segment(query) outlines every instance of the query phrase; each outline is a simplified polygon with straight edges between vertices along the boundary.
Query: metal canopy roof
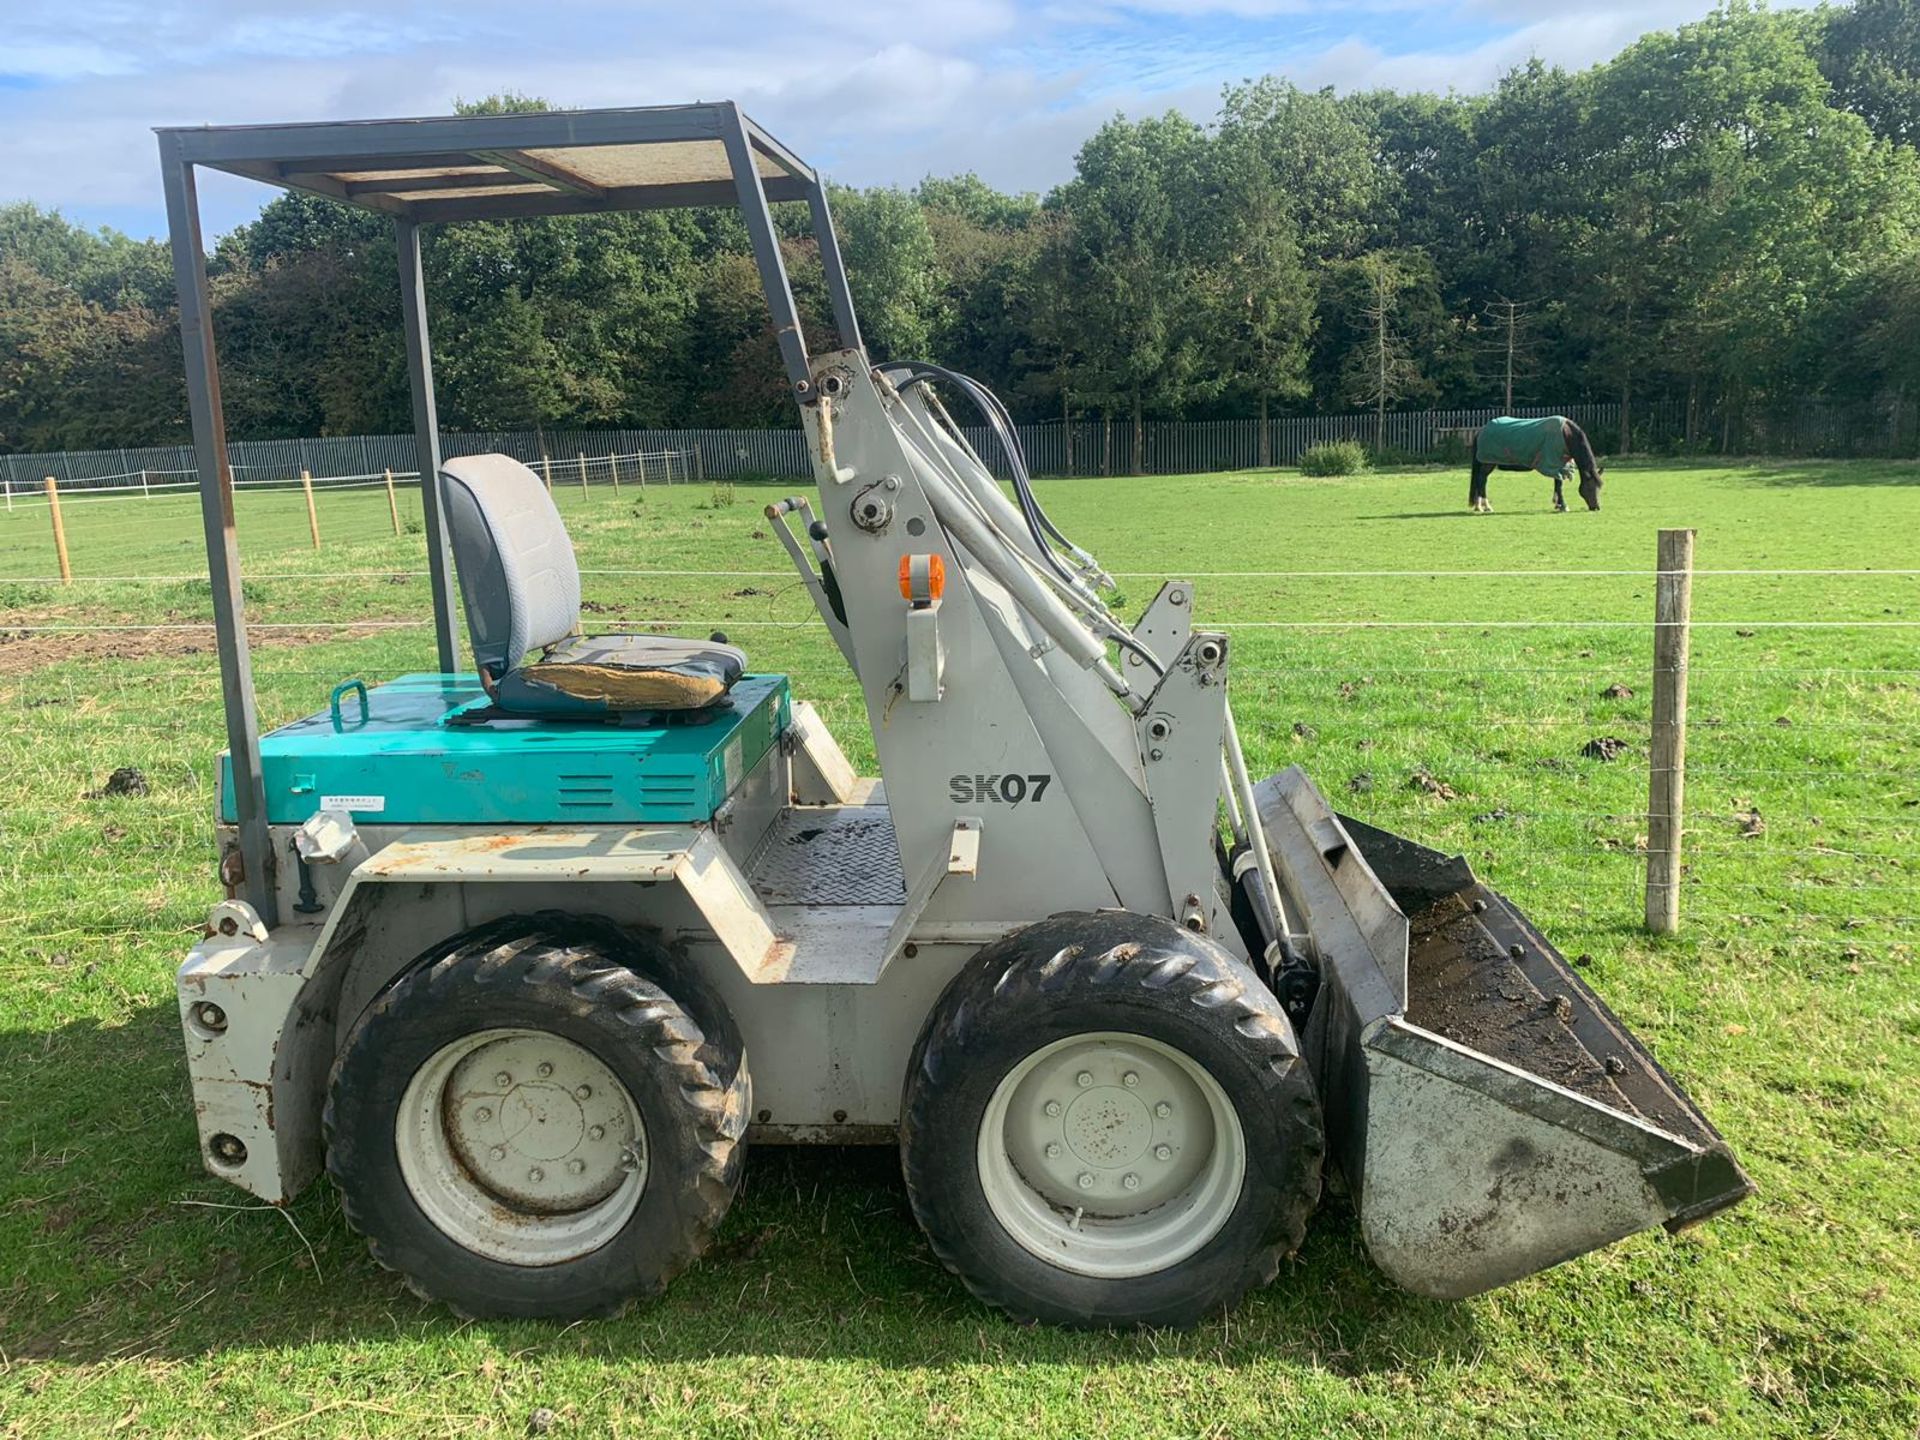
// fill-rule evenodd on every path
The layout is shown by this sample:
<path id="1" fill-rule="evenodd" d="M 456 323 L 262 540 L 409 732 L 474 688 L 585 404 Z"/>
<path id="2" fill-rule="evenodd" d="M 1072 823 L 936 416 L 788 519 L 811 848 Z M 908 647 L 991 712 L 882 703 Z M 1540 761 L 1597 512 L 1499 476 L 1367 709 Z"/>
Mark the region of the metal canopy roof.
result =
<path id="1" fill-rule="evenodd" d="M 818 180 L 811 168 L 728 102 L 671 106 L 408 119 L 158 129 L 181 160 L 278 186 L 301 190 L 418 223 L 508 218 L 738 203 L 739 195 L 728 151 L 729 132 L 743 131 L 767 201 L 806 201 Z"/>

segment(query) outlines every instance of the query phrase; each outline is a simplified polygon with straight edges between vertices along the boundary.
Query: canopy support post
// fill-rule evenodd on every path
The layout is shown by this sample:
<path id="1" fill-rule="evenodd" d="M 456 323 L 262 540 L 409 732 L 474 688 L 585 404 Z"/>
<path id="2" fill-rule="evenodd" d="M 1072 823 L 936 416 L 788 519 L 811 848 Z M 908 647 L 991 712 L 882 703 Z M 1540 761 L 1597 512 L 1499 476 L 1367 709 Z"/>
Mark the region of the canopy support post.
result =
<path id="1" fill-rule="evenodd" d="M 164 132 L 159 139 L 176 281 L 186 383 L 205 536 L 240 855 L 243 865 L 242 895 L 269 928 L 278 924 L 274 857 L 267 815 L 258 722 L 244 612 L 232 485 L 193 164 L 184 158 L 178 137 Z"/>
<path id="2" fill-rule="evenodd" d="M 863 347 L 848 278 L 832 221 L 824 182 L 816 175 L 808 185 L 808 201 L 812 228 L 820 251 L 824 276 L 841 348 L 859 352 Z"/>
<path id="3" fill-rule="evenodd" d="M 405 219 L 395 219 L 395 232 L 403 311 L 407 365 L 419 469 L 438 665 L 443 675 L 458 671 L 458 655 L 452 618 L 448 537 L 442 503 L 440 442 L 418 225 Z"/>
<path id="4" fill-rule="evenodd" d="M 795 394 L 803 402 L 811 398 L 811 368 L 799 316 L 760 175 L 742 115 L 730 101 L 716 107 L 721 113 L 721 138 L 726 150 L 742 216 L 747 228 L 771 314 L 780 352 Z"/>

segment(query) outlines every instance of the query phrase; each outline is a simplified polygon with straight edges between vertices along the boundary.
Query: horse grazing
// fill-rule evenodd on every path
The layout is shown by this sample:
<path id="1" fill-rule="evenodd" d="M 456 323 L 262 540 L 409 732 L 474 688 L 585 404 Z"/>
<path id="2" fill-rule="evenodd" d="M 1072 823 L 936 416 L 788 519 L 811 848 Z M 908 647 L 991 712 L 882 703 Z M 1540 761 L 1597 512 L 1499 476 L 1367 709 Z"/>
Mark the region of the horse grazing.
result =
<path id="1" fill-rule="evenodd" d="M 1474 513 L 1491 513 L 1486 484 L 1492 470 L 1538 471 L 1554 479 L 1554 510 L 1561 513 L 1566 510 L 1562 484 L 1575 467 L 1580 475 L 1579 492 L 1590 511 L 1598 511 L 1604 472 L 1583 429 L 1565 416 L 1554 416 L 1537 419 L 1503 417 L 1490 421 L 1473 435 L 1469 507 Z"/>

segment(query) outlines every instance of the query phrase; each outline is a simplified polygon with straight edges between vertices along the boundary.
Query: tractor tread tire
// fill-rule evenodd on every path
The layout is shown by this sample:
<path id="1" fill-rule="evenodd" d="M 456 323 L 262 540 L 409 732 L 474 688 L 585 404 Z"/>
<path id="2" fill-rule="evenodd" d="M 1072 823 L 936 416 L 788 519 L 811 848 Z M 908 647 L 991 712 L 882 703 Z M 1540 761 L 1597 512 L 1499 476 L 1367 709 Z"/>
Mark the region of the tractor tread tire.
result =
<path id="1" fill-rule="evenodd" d="M 1163 919 L 1118 911 L 1058 914 L 985 947 L 951 982 L 923 1028 L 911 1060 L 902 1108 L 901 1152 L 908 1198 L 935 1254 L 975 1297 L 1024 1322 L 1091 1328 L 1188 1326 L 1230 1308 L 1253 1289 L 1273 1282 L 1283 1259 L 1298 1250 L 1320 1196 L 1325 1142 L 1319 1102 L 1291 1024 L 1278 1001 L 1251 969 L 1220 947 Z M 1030 1024 L 1036 1018 L 1079 1012 L 1092 1017 L 1077 1030 L 1123 1030 L 1155 1011 L 1173 1023 L 1210 1033 L 1228 1045 L 1242 1068 L 1239 1085 L 1216 1073 L 1240 1111 L 1249 1153 L 1241 1210 L 1257 1183 L 1266 1213 L 1238 1256 L 1228 1254 L 1209 1276 L 1168 1283 L 1229 1239 L 1240 1212 L 1197 1255 L 1155 1275 L 1094 1281 L 1014 1252 L 980 1193 L 974 1145 L 982 1102 L 1019 1058 L 1046 1041 Z M 1268 1124 L 1250 1124 L 1242 1100 L 1265 1106 Z M 1008 1273 L 1009 1255 L 1021 1274 Z"/>
<path id="2" fill-rule="evenodd" d="M 657 1294 L 706 1249 L 740 1186 L 751 1101 L 751 1078 L 729 1018 L 712 1037 L 662 984 L 635 972 L 655 957 L 629 935 L 615 960 L 604 947 L 614 936 L 596 937 L 561 915 L 486 925 L 398 977 L 363 1012 L 335 1059 L 321 1121 L 327 1166 L 349 1224 L 366 1239 L 373 1258 L 423 1299 L 443 1304 L 466 1319 L 607 1317 L 619 1314 L 636 1300 Z M 476 1255 L 438 1231 L 414 1203 L 399 1169 L 393 1142 L 394 1111 L 414 1068 L 453 1036 L 437 1034 L 420 1050 L 422 1022 L 472 1011 L 460 1034 L 504 1024 L 536 1025 L 543 1015 L 573 1028 L 569 1039 L 599 1038 L 606 1048 L 594 1052 L 615 1071 L 646 1114 L 649 1091 L 672 1133 L 654 1135 L 658 1114 L 649 1117 L 650 1174 L 639 1207 L 621 1234 L 587 1255 L 551 1266 L 517 1267 Z M 421 1050 L 402 1076 L 387 1061 Z"/>

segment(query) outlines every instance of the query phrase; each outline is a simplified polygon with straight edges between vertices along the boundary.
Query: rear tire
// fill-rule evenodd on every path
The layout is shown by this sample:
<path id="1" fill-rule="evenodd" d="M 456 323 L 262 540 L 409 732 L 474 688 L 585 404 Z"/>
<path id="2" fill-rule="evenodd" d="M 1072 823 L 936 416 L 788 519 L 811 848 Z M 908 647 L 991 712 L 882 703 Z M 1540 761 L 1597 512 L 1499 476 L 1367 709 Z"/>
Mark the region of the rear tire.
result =
<path id="1" fill-rule="evenodd" d="M 902 1151 L 909 1198 L 934 1250 L 976 1296 L 1023 1320 L 1083 1326 L 1184 1326 L 1221 1311 L 1276 1275 L 1281 1257 L 1297 1249 L 1319 1194 L 1324 1139 L 1317 1097 L 1284 1010 L 1249 968 L 1212 942 L 1163 919 L 1120 912 L 1063 914 L 1015 933 L 981 951 L 952 982 L 926 1023 L 912 1058 L 903 1105 Z"/>
<path id="2" fill-rule="evenodd" d="M 495 926 L 404 974 L 366 1008 L 336 1060 L 323 1122 L 330 1170 L 348 1217 L 382 1264 L 402 1274 L 411 1288 L 470 1317 L 572 1318 L 615 1313 L 635 1298 L 656 1293 L 704 1249 L 738 1189 L 751 1096 L 749 1075 L 729 1020 L 713 1036 L 667 990 L 610 955 L 658 960 L 636 939 L 557 925 L 527 933 L 524 920 L 517 935 Z"/>

